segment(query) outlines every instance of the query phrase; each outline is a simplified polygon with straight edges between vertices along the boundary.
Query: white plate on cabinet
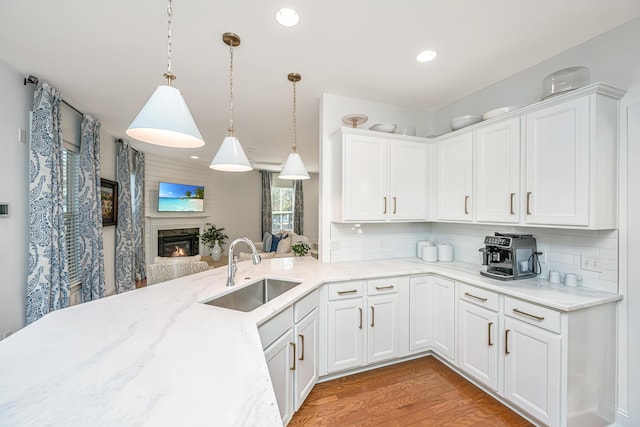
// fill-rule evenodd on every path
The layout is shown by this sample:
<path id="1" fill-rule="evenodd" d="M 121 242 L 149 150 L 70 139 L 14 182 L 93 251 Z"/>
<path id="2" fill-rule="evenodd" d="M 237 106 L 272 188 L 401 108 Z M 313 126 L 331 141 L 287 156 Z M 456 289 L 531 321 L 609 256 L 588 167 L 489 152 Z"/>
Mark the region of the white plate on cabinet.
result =
<path id="1" fill-rule="evenodd" d="M 397 125 L 395 124 L 375 124 L 369 128 L 370 130 L 382 132 L 393 133 L 395 130 Z"/>
<path id="2" fill-rule="evenodd" d="M 492 118 L 497 117 L 501 115 L 514 110 L 518 108 L 517 106 L 505 106 L 507 107 L 502 107 L 491 110 L 483 114 L 482 119 L 484 120 L 488 120 Z"/>

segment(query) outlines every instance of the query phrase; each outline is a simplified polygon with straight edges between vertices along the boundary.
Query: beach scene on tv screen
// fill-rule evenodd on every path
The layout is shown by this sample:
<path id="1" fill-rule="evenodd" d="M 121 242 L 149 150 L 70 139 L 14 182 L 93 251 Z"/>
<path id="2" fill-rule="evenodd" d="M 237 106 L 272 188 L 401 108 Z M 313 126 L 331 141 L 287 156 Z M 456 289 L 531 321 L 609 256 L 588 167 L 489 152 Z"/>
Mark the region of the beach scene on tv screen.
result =
<path id="1" fill-rule="evenodd" d="M 168 183 L 161 182 L 159 185 L 159 193 L 158 212 L 191 211 L 202 212 L 204 199 L 204 186 Z"/>

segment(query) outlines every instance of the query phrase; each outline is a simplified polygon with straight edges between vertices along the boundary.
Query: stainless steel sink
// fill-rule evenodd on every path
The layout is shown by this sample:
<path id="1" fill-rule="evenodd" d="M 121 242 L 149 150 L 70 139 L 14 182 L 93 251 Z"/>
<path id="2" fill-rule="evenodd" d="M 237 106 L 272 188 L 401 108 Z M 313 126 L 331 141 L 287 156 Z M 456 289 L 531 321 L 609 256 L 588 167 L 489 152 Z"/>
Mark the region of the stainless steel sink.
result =
<path id="1" fill-rule="evenodd" d="M 242 288 L 225 295 L 206 302 L 205 304 L 239 311 L 248 312 L 253 310 L 268 302 L 299 285 L 302 282 L 269 278 L 265 278 Z"/>

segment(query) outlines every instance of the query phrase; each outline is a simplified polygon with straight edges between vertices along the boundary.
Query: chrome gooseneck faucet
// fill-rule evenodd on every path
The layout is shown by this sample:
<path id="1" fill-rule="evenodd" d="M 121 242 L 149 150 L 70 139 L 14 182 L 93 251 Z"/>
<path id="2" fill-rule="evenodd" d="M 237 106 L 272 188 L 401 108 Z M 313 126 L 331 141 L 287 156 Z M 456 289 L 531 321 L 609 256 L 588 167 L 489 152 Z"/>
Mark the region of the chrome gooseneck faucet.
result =
<path id="1" fill-rule="evenodd" d="M 233 255 L 234 248 L 237 243 L 242 242 L 246 243 L 251 248 L 252 254 L 252 261 L 254 265 L 260 263 L 261 261 L 260 255 L 258 254 L 255 246 L 252 241 L 245 237 L 241 237 L 232 241 L 229 247 L 228 268 L 228 274 L 226 286 L 230 287 L 235 285 L 234 280 L 237 270 L 237 265 L 238 257 Z"/>

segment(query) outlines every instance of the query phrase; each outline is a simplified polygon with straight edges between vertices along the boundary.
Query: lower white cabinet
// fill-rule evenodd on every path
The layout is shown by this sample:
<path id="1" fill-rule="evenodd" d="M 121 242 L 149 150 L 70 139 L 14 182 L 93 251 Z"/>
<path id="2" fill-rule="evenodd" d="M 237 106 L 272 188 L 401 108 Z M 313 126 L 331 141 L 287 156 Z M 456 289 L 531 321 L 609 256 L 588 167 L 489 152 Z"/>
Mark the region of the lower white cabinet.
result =
<path id="1" fill-rule="evenodd" d="M 455 359 L 455 282 L 434 276 L 421 276 L 410 279 L 409 290 L 410 294 L 409 335 L 409 350 L 413 352 L 433 349 L 441 355 L 453 360 Z"/>
<path id="2" fill-rule="evenodd" d="M 364 281 L 342 282 L 328 285 L 326 350 L 327 354 L 327 373 L 333 373 L 399 357 L 399 305 L 398 298 L 399 278 Z"/>
<path id="3" fill-rule="evenodd" d="M 290 421 L 293 415 L 300 407 L 318 380 L 318 292 L 314 291 L 259 327 L 259 333 L 263 344 L 265 357 L 284 426 Z"/>
<path id="4" fill-rule="evenodd" d="M 535 326 L 528 325 L 520 321 L 506 317 L 504 324 L 504 397 L 536 417 L 541 421 L 550 425 L 559 425 L 561 384 L 560 336 Z"/>
<path id="5" fill-rule="evenodd" d="M 459 367 L 479 381 L 483 383 L 494 391 L 498 391 L 499 383 L 499 353 L 498 338 L 499 314 L 465 301 L 459 301 L 459 344 L 458 349 Z"/>

